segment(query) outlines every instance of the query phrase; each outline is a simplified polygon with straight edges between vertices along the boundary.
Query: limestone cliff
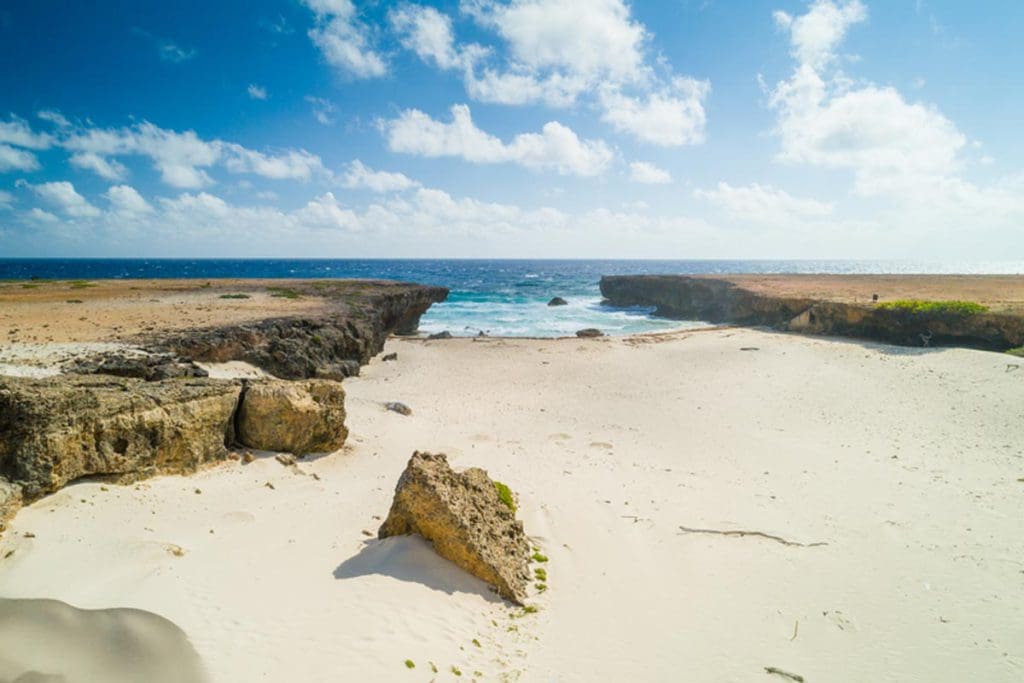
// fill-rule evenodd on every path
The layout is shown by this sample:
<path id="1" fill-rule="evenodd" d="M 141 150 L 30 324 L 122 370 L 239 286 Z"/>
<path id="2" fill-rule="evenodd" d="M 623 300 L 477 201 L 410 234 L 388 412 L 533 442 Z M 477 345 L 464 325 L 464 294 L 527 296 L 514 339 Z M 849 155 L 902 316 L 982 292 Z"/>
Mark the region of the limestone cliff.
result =
<path id="1" fill-rule="evenodd" d="M 656 315 L 663 317 L 745 325 L 758 325 L 802 333 L 854 337 L 910 346 L 935 345 L 961 346 L 1002 351 L 1024 344 L 1024 315 L 1012 312 L 989 312 L 973 314 L 919 312 L 870 304 L 828 300 L 819 298 L 768 294 L 750 289 L 727 278 L 679 276 L 675 275 L 602 276 L 600 289 L 607 302 L 617 306 L 654 306 Z"/>

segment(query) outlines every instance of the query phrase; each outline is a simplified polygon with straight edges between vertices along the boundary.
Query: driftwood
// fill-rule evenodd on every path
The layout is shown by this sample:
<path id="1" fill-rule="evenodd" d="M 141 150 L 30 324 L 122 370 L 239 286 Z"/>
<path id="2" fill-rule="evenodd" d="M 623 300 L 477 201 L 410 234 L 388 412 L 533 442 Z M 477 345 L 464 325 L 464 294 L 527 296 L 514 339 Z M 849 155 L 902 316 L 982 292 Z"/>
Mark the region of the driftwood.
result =
<path id="1" fill-rule="evenodd" d="M 805 679 L 801 675 L 795 674 L 773 667 L 765 667 L 765 672 L 768 674 L 774 674 L 788 678 L 798 683 L 804 683 Z"/>
<path id="2" fill-rule="evenodd" d="M 815 547 L 829 545 L 825 542 L 802 543 L 785 539 L 779 536 L 765 533 L 760 531 L 740 530 L 722 530 L 693 528 L 682 526 L 678 526 L 681 531 L 687 533 L 693 533 L 708 534 L 739 537 L 754 536 L 774 541 L 787 546 L 806 547 Z"/>

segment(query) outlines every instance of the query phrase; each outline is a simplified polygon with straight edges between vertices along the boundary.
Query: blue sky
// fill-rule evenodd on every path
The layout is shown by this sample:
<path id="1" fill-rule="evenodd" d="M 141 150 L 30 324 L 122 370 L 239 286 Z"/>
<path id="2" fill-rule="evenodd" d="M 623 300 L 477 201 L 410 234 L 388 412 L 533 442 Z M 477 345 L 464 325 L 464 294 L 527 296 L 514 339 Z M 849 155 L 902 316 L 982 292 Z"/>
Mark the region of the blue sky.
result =
<path id="1" fill-rule="evenodd" d="M 325 0 L 76 3 L 42 0 L 0 8 L 0 256 L 143 256 L 849 258 L 1019 259 L 1024 251 L 1024 137 L 1019 130 L 1024 99 L 1024 2 L 995 1 L 972 5 L 954 0 L 769 0 L 741 3 L 722 0 L 454 0 L 432 3 Z"/>

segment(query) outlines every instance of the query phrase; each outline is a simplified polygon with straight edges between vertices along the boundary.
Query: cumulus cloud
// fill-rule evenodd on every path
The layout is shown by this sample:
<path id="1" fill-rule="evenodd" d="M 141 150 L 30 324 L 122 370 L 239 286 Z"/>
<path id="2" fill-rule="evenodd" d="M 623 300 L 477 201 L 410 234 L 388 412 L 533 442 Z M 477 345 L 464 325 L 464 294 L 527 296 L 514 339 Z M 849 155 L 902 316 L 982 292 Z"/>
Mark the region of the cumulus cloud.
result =
<path id="1" fill-rule="evenodd" d="M 646 162 L 633 162 L 629 164 L 630 172 L 630 181 L 645 184 L 666 184 L 673 181 L 669 172 L 650 163 Z"/>
<path id="2" fill-rule="evenodd" d="M 61 181 L 38 184 L 33 184 L 23 181 L 19 181 L 18 185 L 29 189 L 42 199 L 58 208 L 65 214 L 74 218 L 89 218 L 99 216 L 101 212 L 76 191 L 72 183 L 65 181 Z"/>
<path id="3" fill-rule="evenodd" d="M 776 12 L 776 22 L 788 31 L 797 64 L 792 77 L 779 83 L 769 92 L 769 104 L 778 114 L 776 133 L 781 142 L 780 159 L 786 162 L 852 170 L 855 174 L 857 190 L 864 194 L 878 194 L 902 178 L 922 180 L 941 178 L 956 171 L 959 154 L 966 144 L 966 138 L 953 123 L 931 105 L 908 102 L 896 88 L 867 84 L 854 88 L 842 74 L 831 71 L 839 44 L 851 26 L 866 19 L 868 11 L 859 0 L 837 3 L 830 0 L 816 0 L 805 15 L 794 17 Z"/>
<path id="4" fill-rule="evenodd" d="M 833 212 L 832 204 L 812 199 L 797 198 L 784 191 L 755 183 L 748 186 L 736 187 L 721 181 L 715 188 L 698 190 L 694 193 L 697 198 L 703 199 L 722 209 L 729 217 L 743 222 L 783 226 L 796 221 L 828 218 Z"/>
<path id="5" fill-rule="evenodd" d="M 680 77 L 673 79 L 669 86 L 640 98 L 627 96 L 615 88 L 608 88 L 602 91 L 601 100 L 605 110 L 601 118 L 620 131 L 629 133 L 640 140 L 662 146 L 693 145 L 703 143 L 705 139 L 706 116 L 704 102 L 710 89 L 709 82 Z"/>
<path id="6" fill-rule="evenodd" d="M 260 100 L 268 100 L 268 93 L 265 87 L 255 84 L 249 84 L 247 88 L 247 94 L 251 99 Z"/>
<path id="7" fill-rule="evenodd" d="M 540 133 L 525 133 L 517 135 L 508 143 L 478 128 L 472 120 L 470 109 L 465 105 L 456 105 L 451 108 L 452 118 L 450 122 L 439 121 L 418 110 L 406 110 L 398 118 L 378 122 L 391 150 L 427 157 L 457 157 L 473 163 L 513 163 L 533 169 L 553 169 L 560 173 L 587 176 L 597 175 L 605 170 L 613 158 L 613 153 L 602 140 L 581 140 L 572 130 L 557 122 L 550 122 L 544 125 Z"/>
<path id="8" fill-rule="evenodd" d="M 41 166 L 35 154 L 22 149 L 18 149 L 6 144 L 0 144 L 0 172 L 6 172 L 15 170 L 28 171 L 33 171 L 38 170 Z"/>
<path id="9" fill-rule="evenodd" d="M 471 68 L 476 59 L 487 52 L 477 44 L 456 49 L 451 18 L 434 8 L 407 3 L 389 12 L 388 16 L 392 29 L 396 32 L 403 47 L 412 51 L 421 59 L 427 62 L 431 62 L 442 69 Z"/>
<path id="10" fill-rule="evenodd" d="M 180 132 L 161 128 L 149 122 L 143 122 L 131 127 L 116 129 L 88 128 L 75 129 L 60 139 L 60 146 L 72 152 L 71 163 L 81 168 L 91 170 L 107 180 L 123 180 L 127 175 L 127 169 L 113 158 L 121 156 L 143 156 L 149 158 L 165 183 L 173 187 L 185 189 L 197 189 L 214 184 L 206 170 L 220 163 L 231 173 L 248 173 L 272 179 L 308 180 L 316 174 L 327 174 L 319 157 L 304 150 L 286 150 L 277 154 L 269 154 L 245 148 L 241 145 L 216 139 L 204 140 L 193 131 Z"/>
<path id="11" fill-rule="evenodd" d="M 395 192 L 409 189 L 419 186 L 418 182 L 401 173 L 394 172 L 376 171 L 366 166 L 359 160 L 355 160 L 349 166 L 343 180 L 345 187 L 355 189 L 366 189 L 379 193 Z"/>
<path id="12" fill-rule="evenodd" d="M 384 76 L 388 72 L 388 67 L 381 55 L 371 47 L 369 38 L 370 28 L 359 19 L 355 6 L 351 0 L 301 0 L 305 5 L 315 13 L 316 26 L 308 31 L 308 35 L 329 64 L 356 78 L 371 78 Z"/>
<path id="13" fill-rule="evenodd" d="M 25 120 L 12 115 L 10 121 L 0 121 L 0 144 L 6 144 L 16 147 L 38 150 L 44 150 L 50 148 L 54 142 L 54 137 L 48 134 L 35 132 Z"/>
<path id="14" fill-rule="evenodd" d="M 113 212 L 123 216 L 134 217 L 142 217 L 153 213 L 154 209 L 133 187 L 126 185 L 111 186 L 104 195 L 109 202 Z"/>

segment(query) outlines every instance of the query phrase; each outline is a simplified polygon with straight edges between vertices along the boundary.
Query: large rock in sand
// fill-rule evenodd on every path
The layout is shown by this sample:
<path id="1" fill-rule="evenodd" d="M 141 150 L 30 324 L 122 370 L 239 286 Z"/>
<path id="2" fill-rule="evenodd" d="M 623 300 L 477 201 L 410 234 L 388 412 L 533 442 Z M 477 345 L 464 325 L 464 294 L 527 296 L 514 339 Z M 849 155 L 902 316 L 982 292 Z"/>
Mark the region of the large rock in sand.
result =
<path id="1" fill-rule="evenodd" d="M 236 423 L 239 443 L 254 449 L 297 453 L 330 452 L 341 449 L 349 432 L 345 426 L 344 390 L 339 382 L 326 380 L 308 380 L 299 382 L 275 381 L 251 383 L 244 389 Z"/>
<path id="2" fill-rule="evenodd" d="M 0 531 L 4 530 L 7 521 L 12 518 L 17 510 L 21 505 L 22 496 L 20 486 L 15 485 L 0 476 Z"/>
<path id="3" fill-rule="evenodd" d="M 437 553 L 470 573 L 495 587 L 500 595 L 518 604 L 524 602 L 529 575 L 529 546 L 520 521 L 516 520 L 513 510 L 501 500 L 494 482 L 483 469 L 472 468 L 458 474 L 450 468 L 445 455 L 416 452 L 411 458 L 397 485 L 394 500 L 388 517 L 380 528 L 378 535 L 382 538 L 398 535 L 417 534 L 432 542 Z"/>
<path id="4" fill-rule="evenodd" d="M 155 382 L 109 376 L 64 375 L 57 379 L 0 378 L 0 477 L 18 486 L 26 503 L 80 478 L 94 475 L 133 480 L 159 473 L 189 473 L 205 462 L 224 458 L 233 435 L 232 421 L 241 387 L 235 382 L 200 379 L 177 379 Z M 13 500 L 13 496 L 0 492 L 0 496 Z"/>

